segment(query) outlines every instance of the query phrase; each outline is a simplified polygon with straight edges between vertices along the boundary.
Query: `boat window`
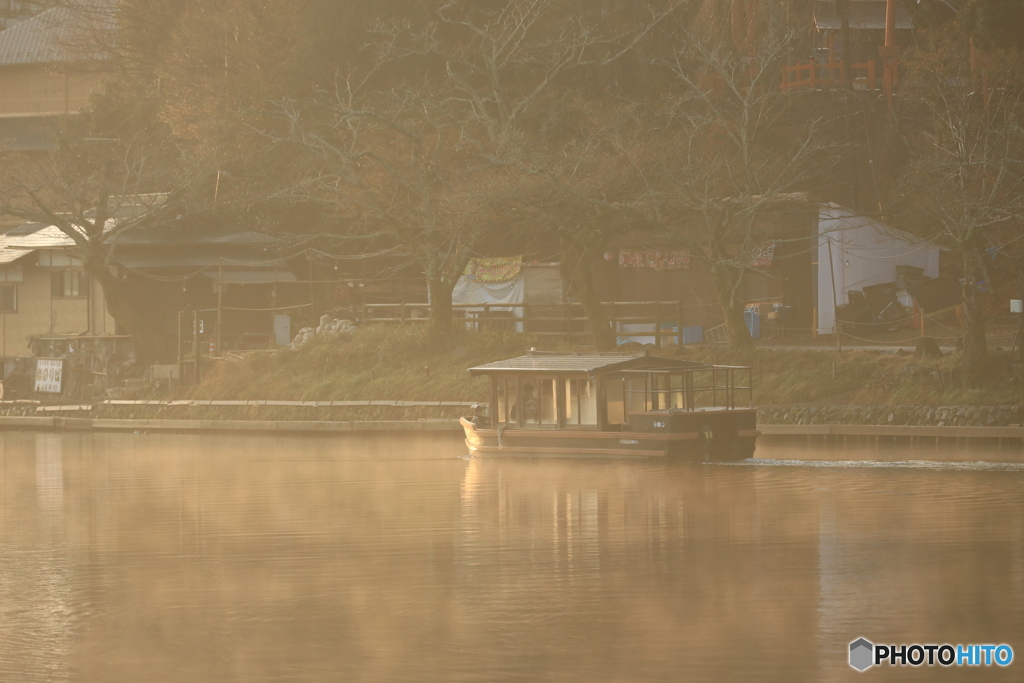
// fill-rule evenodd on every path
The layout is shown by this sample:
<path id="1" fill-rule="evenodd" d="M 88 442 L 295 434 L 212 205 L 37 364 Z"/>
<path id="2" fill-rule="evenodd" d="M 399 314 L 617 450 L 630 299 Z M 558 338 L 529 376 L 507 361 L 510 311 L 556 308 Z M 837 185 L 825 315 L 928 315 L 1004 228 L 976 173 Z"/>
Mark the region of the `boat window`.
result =
<path id="1" fill-rule="evenodd" d="M 580 381 L 580 422 L 584 425 L 597 425 L 597 399 L 596 382 L 592 380 Z"/>
<path id="2" fill-rule="evenodd" d="M 551 425 L 557 424 L 556 384 L 556 378 L 543 378 L 538 381 L 540 389 L 540 409 L 539 418 L 540 424 Z"/>
<path id="3" fill-rule="evenodd" d="M 631 375 L 626 380 L 626 386 L 627 402 L 630 414 L 640 414 L 646 412 L 646 375 Z"/>
<path id="4" fill-rule="evenodd" d="M 555 378 L 530 378 L 522 382 L 522 393 L 520 402 L 522 406 L 522 419 L 525 424 L 557 424 L 557 407 L 555 403 Z M 516 419 L 520 411 L 516 410 Z"/>
<path id="5" fill-rule="evenodd" d="M 516 377 L 511 377 L 504 380 L 498 379 L 499 383 L 504 382 L 506 392 L 507 418 L 506 422 L 513 423 L 517 423 L 519 419 L 519 411 L 518 382 Z"/>
<path id="6" fill-rule="evenodd" d="M 667 410 L 670 406 L 670 396 L 669 375 L 660 373 L 652 373 L 649 375 L 651 391 L 649 395 L 648 410 L 653 411 L 658 411 Z"/>
<path id="7" fill-rule="evenodd" d="M 573 425 L 579 425 L 578 380 L 568 379 L 565 382 L 565 416 L 566 424 Z"/>
<path id="8" fill-rule="evenodd" d="M 496 413 L 495 413 L 497 422 L 502 423 L 507 422 L 508 408 L 508 402 L 506 398 L 505 385 L 505 378 L 495 378 L 495 383 L 497 406 Z"/>
<path id="9" fill-rule="evenodd" d="M 683 376 L 680 374 L 672 374 L 670 377 L 670 408 L 681 410 L 685 408 Z"/>
<path id="10" fill-rule="evenodd" d="M 597 405 L 595 388 L 593 380 L 584 380 L 566 379 L 565 384 L 565 410 L 566 424 L 575 425 L 597 425 Z M 620 385 L 620 407 L 621 405 L 621 383 Z"/>
<path id="11" fill-rule="evenodd" d="M 608 380 L 606 384 L 607 410 L 607 421 L 609 425 L 622 425 L 625 421 L 625 412 L 623 380 L 617 377 Z"/>

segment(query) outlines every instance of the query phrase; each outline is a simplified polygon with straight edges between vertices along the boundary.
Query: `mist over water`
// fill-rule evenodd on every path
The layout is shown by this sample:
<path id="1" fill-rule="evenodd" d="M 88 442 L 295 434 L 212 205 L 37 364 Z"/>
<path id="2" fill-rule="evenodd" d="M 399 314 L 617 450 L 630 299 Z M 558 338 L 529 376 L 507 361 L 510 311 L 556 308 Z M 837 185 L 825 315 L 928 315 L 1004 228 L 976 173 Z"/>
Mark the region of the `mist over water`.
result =
<path id="1" fill-rule="evenodd" d="M 880 668 L 859 675 L 846 664 L 846 644 L 861 635 L 877 643 L 1008 643 L 1024 658 L 1024 459 L 1019 451 L 855 446 L 844 449 L 766 442 L 757 453 L 766 460 L 714 466 L 619 461 L 467 460 L 459 438 L 310 438 L 4 433 L 0 443 L 0 681 L 537 681 L 817 680 L 1019 680 L 1022 661 L 1005 668 Z"/>

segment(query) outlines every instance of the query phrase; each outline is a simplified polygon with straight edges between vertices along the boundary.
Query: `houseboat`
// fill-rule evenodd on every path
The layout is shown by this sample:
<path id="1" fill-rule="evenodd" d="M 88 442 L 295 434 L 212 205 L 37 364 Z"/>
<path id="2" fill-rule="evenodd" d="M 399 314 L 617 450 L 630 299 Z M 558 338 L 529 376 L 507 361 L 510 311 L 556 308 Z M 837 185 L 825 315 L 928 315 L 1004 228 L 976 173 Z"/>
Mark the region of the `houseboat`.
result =
<path id="1" fill-rule="evenodd" d="M 703 461 L 733 461 L 752 457 L 758 435 L 749 367 L 708 365 L 693 361 L 616 353 L 556 353 L 532 351 L 523 356 L 470 368 L 472 375 L 490 377 L 490 409 L 461 420 L 471 454 L 482 456 L 554 456 L 670 457 Z"/>

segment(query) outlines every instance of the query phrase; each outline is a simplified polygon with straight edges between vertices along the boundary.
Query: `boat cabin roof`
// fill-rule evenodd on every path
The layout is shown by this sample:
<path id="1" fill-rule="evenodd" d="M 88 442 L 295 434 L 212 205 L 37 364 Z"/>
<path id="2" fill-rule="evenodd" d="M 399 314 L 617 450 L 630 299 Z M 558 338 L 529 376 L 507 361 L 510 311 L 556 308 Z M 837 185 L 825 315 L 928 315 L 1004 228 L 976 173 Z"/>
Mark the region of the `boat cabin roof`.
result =
<path id="1" fill-rule="evenodd" d="M 699 362 L 642 355 L 592 352 L 585 353 L 563 352 L 545 352 L 531 351 L 525 355 L 470 368 L 471 375 L 506 373 L 570 374 L 592 377 L 627 370 L 688 370 L 707 366 Z"/>

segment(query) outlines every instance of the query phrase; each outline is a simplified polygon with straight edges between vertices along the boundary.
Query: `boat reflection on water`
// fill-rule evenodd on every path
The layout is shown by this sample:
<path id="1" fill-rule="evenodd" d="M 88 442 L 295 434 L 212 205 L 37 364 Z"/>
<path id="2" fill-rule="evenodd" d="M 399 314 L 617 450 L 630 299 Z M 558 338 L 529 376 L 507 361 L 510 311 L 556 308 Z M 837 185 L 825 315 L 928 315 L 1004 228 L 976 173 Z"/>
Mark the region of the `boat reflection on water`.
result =
<path id="1" fill-rule="evenodd" d="M 812 568 L 818 563 L 815 545 L 765 542 L 762 526 L 769 525 L 773 537 L 809 538 L 815 535 L 814 520 L 805 515 L 777 517 L 770 511 L 789 497 L 758 489 L 756 469 L 636 463 L 595 463 L 580 469 L 579 462 L 471 460 L 466 467 L 456 552 L 460 595 L 472 614 L 488 615 L 478 626 L 490 638 L 522 643 L 525 648 L 550 652 L 565 675 L 584 667 L 598 677 L 611 671 L 627 677 L 632 659 L 636 680 L 649 680 L 670 660 L 691 674 L 742 676 L 763 680 L 767 670 L 809 675 L 817 666 L 816 659 L 793 647 L 779 647 L 781 633 L 787 642 L 814 644 L 818 619 L 818 597 Z M 536 631 L 535 617 L 553 608 L 555 613 L 542 631 Z M 603 647 L 579 647 L 583 638 L 605 643 Z"/>
<path id="2" fill-rule="evenodd" d="M 503 619 L 479 624 L 493 636 L 528 642 L 541 649 L 555 648 L 531 632 L 532 617 L 557 604 L 559 617 L 544 632 L 599 634 L 609 648 L 586 648 L 588 669 L 625 674 L 623 652 L 643 652 L 640 663 L 676 661 L 690 674 L 716 680 L 819 680 L 829 672 L 846 675 L 846 644 L 865 633 L 881 642 L 1012 642 L 1024 633 L 1020 615 L 1024 600 L 1024 500 L 1017 487 L 1024 482 L 1024 466 L 1012 465 L 855 463 L 812 461 L 813 453 L 786 452 L 806 463 L 716 465 L 603 463 L 471 460 L 464 476 L 456 563 L 461 573 L 460 594 L 466 603 L 483 605 L 485 614 L 504 606 Z M 928 671 L 898 671 L 900 679 L 928 680 Z M 577 659 L 571 647 L 559 651 L 558 658 Z M 1009 671 L 989 671 L 985 674 L 1013 679 Z"/>

